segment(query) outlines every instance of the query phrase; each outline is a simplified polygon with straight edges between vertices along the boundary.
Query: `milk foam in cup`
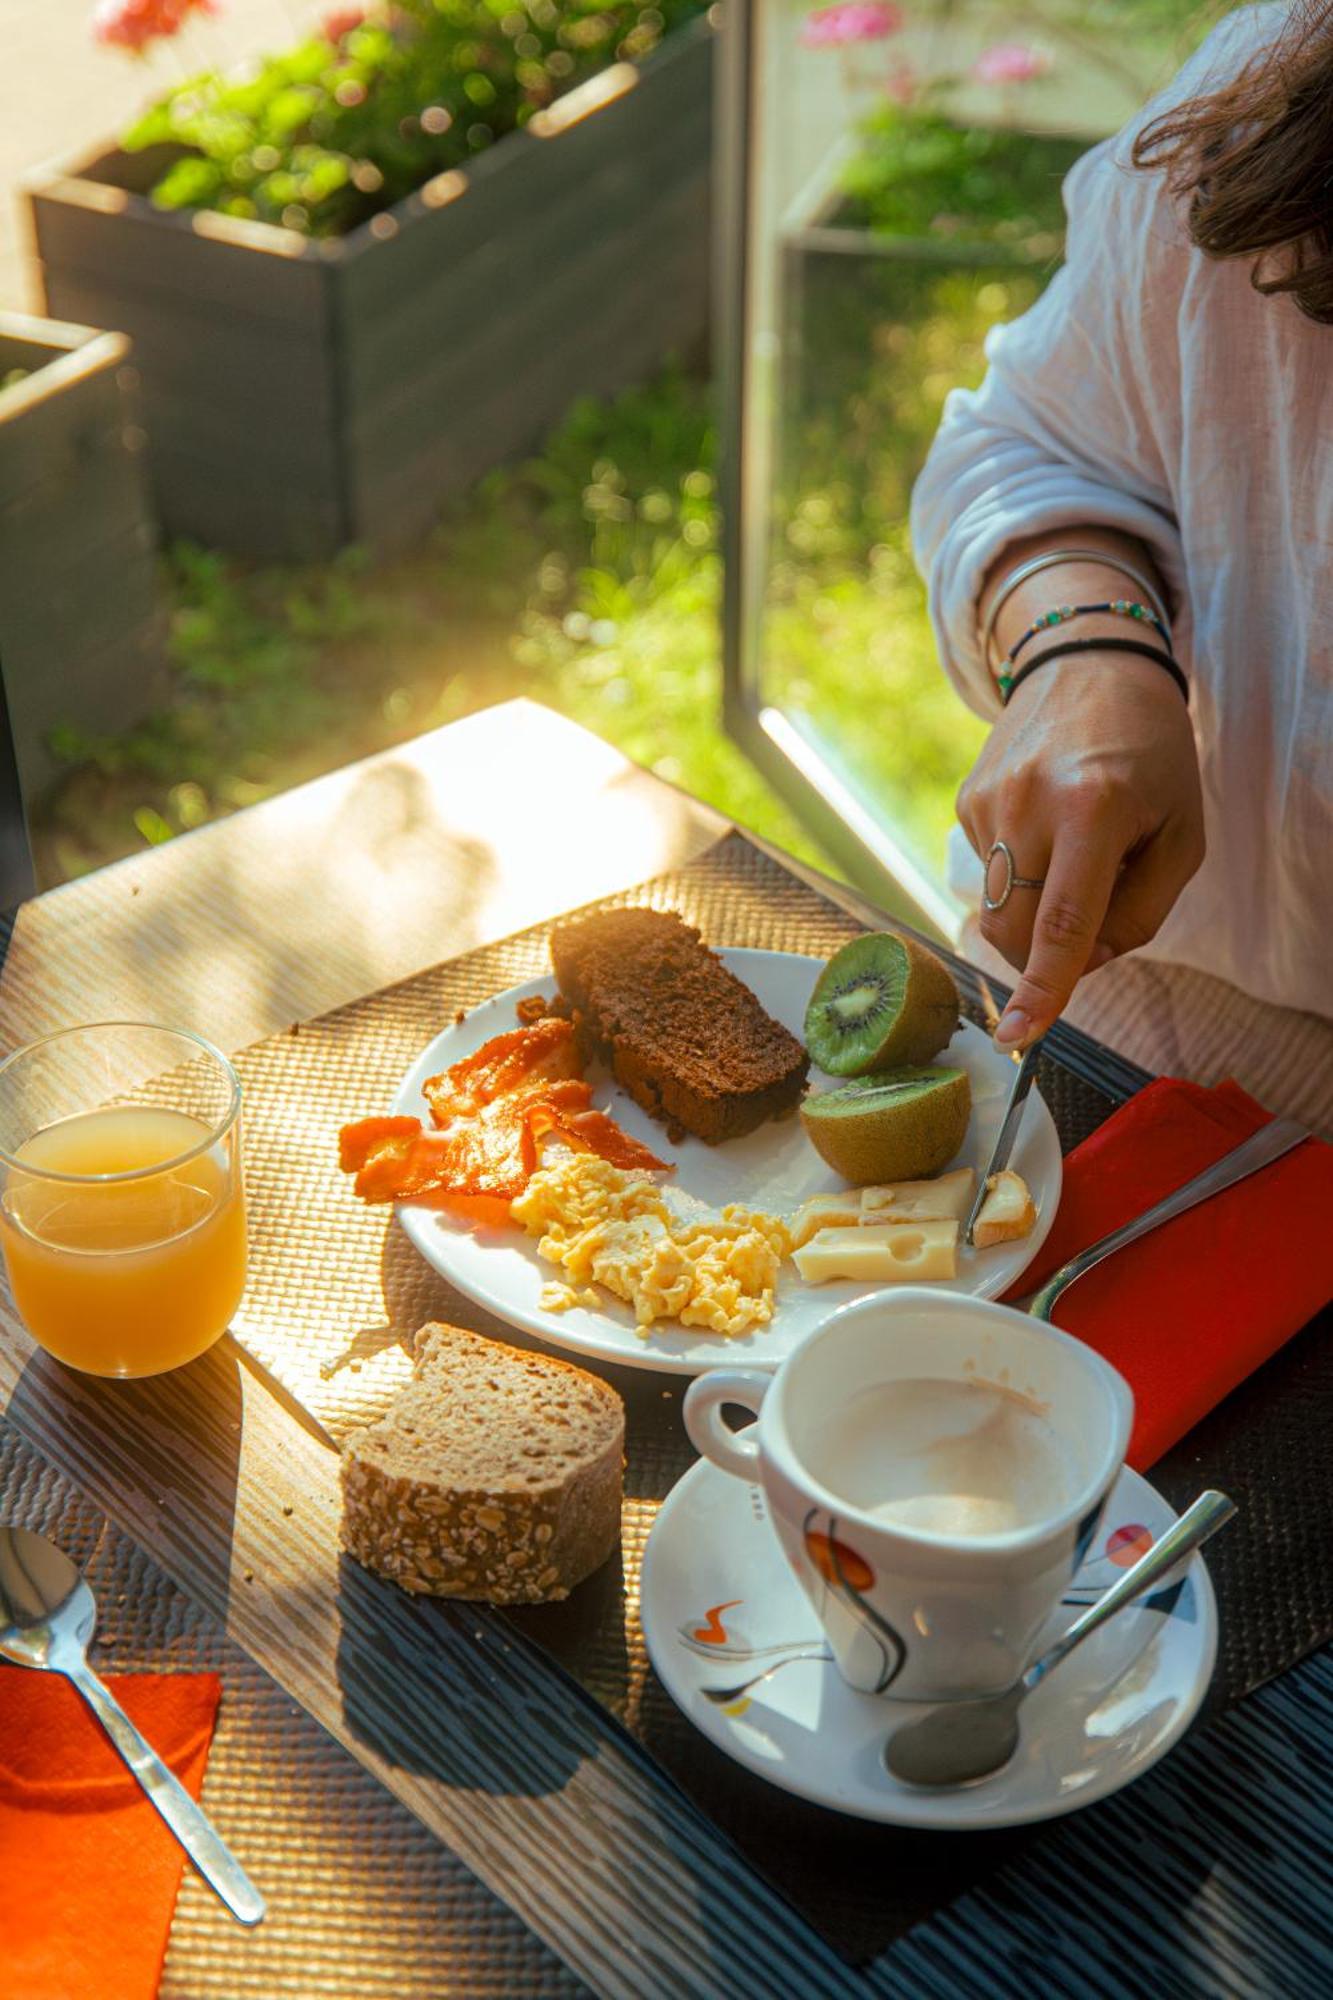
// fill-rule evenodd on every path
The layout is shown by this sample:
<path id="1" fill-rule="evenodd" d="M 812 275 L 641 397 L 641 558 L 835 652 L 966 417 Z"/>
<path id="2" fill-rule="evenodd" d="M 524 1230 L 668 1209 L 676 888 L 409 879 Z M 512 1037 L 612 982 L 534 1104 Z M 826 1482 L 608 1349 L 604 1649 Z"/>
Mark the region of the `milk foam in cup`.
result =
<path id="1" fill-rule="evenodd" d="M 783 1550 L 819 1616 L 844 1677 L 859 1690 L 914 1700 L 966 1698 L 1003 1691 L 1026 1667 L 1042 1627 L 1082 1562 L 1123 1461 L 1134 1410 L 1128 1385 L 1094 1350 L 1040 1321 L 991 1302 L 919 1288 L 906 1288 L 844 1306 L 788 1356 L 773 1376 L 756 1370 L 714 1370 L 692 1382 L 684 1403 L 685 1424 L 698 1449 L 724 1469 L 761 1486 Z M 753 1409 L 757 1423 L 735 1434 L 721 1420 L 724 1403 Z"/>

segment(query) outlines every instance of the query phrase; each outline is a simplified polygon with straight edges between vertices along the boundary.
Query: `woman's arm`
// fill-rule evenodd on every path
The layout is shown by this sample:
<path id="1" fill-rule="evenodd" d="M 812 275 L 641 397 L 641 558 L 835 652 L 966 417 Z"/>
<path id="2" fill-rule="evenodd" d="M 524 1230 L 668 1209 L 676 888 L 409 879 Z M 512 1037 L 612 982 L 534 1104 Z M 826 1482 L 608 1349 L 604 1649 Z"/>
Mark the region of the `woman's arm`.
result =
<path id="1" fill-rule="evenodd" d="M 1023 1047 L 1059 1016 L 1081 974 L 1151 939 L 1203 857 L 1203 811 L 1193 733 L 1179 690 L 1158 665 L 1135 656 L 1094 652 L 1055 661 L 1016 687 L 957 799 L 960 820 L 979 856 L 1006 840 L 1018 875 L 1044 880 L 1040 890 L 1015 888 L 999 911 L 981 911 L 981 934 L 1023 973 L 995 1033 L 999 1042 Z M 992 655 L 1000 660 L 1043 611 L 1055 604 L 1098 603 L 1139 593 L 1113 565 L 1082 559 L 1061 562 L 1020 584 L 1002 603 L 994 628 Z M 1130 537 L 1094 527 L 1080 526 L 1010 544 L 985 581 L 979 608 L 983 627 L 1005 577 L 1032 558 L 1067 548 L 1102 550 L 1161 587 L 1147 549 Z M 1124 637 L 1124 617 L 1104 614 L 1081 618 L 1067 629 L 1083 638 Z M 991 884 L 998 894 L 1004 874 L 997 861 Z"/>
<path id="2" fill-rule="evenodd" d="M 1118 569 L 1084 558 L 1044 570 L 1002 603 L 988 660 L 982 646 L 991 601 L 1009 575 L 1030 556 L 1073 547 L 1123 559 L 1157 586 L 1168 607 L 1177 651 L 1188 661 L 1190 628 L 1181 547 L 1163 455 L 1162 411 L 1179 407 L 1166 381 L 1177 364 L 1176 312 L 1188 246 L 1156 180 L 1124 168 L 1124 137 L 1084 157 L 1065 183 L 1070 223 L 1067 263 L 1029 314 L 990 337 L 988 376 L 978 392 L 954 392 L 913 497 L 913 529 L 942 659 L 964 699 L 996 726 L 959 798 L 959 818 L 980 855 L 1004 839 L 1022 876 L 1043 879 L 1041 890 L 1015 888 L 1001 912 L 983 912 L 982 932 L 1023 972 L 997 1038 L 1023 1046 L 1057 1018 L 1081 974 L 1151 936 L 1202 857 L 1202 810 L 1192 729 L 1177 686 L 1152 662 L 1112 651 L 1062 659 L 1022 682 L 1005 708 L 994 675 L 1005 652 L 1040 613 L 1054 606 L 1144 595 Z M 1061 638 L 1125 637 L 1124 619 L 1082 618 Z"/>

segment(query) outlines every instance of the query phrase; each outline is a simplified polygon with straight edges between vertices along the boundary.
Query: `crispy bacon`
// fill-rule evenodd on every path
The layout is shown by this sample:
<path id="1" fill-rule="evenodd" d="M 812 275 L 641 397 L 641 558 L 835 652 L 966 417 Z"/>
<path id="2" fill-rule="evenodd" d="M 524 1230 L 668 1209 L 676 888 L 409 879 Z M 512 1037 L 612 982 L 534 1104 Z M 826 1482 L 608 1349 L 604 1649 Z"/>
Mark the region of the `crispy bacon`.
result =
<path id="1" fill-rule="evenodd" d="M 366 1118 L 344 1126 L 340 1133 L 340 1167 L 345 1171 L 357 1171 L 366 1165 L 373 1152 L 383 1149 L 387 1142 L 406 1140 L 421 1133 L 421 1120 L 406 1116 L 382 1116 Z"/>
<path id="2" fill-rule="evenodd" d="M 608 1114 L 592 1108 L 574 1114 L 562 1121 L 561 1134 L 575 1150 L 590 1151 L 616 1167 L 631 1171 L 663 1170 L 665 1166 L 648 1148 L 622 1130 Z"/>
<path id="3" fill-rule="evenodd" d="M 582 1069 L 570 1021 L 546 1018 L 495 1037 L 474 1053 L 423 1085 L 436 1125 L 446 1125 L 452 1118 L 470 1116 L 496 1099 L 544 1080 L 579 1078 Z"/>
<path id="4" fill-rule="evenodd" d="M 474 1221 L 504 1223 L 510 1203 L 541 1165 L 543 1141 L 554 1136 L 575 1150 L 594 1152 L 614 1165 L 631 1170 L 660 1170 L 664 1163 L 591 1104 L 591 1086 L 583 1080 L 570 1022 L 550 1017 L 498 1037 L 424 1086 L 437 1130 L 427 1132 L 418 1118 L 372 1117 L 344 1127 L 340 1136 L 340 1165 L 356 1175 L 355 1193 L 369 1202 L 408 1201 L 448 1207 Z"/>

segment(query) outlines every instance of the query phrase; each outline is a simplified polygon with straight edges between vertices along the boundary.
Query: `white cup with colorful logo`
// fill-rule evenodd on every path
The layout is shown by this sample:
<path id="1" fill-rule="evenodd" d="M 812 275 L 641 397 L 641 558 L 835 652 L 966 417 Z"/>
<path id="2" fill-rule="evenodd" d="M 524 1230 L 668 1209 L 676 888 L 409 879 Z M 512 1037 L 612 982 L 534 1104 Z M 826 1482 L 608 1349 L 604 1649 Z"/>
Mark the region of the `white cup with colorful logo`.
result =
<path id="1" fill-rule="evenodd" d="M 1133 1397 L 1122 1377 L 1091 1348 L 1043 1322 L 992 1302 L 915 1287 L 854 1302 L 836 1312 L 770 1373 L 745 1369 L 713 1370 L 692 1382 L 684 1400 L 684 1423 L 695 1446 L 717 1466 L 761 1488 L 785 1555 L 820 1618 L 842 1675 L 856 1689 L 906 1700 L 959 1700 L 1001 1692 L 1023 1673 L 1045 1620 L 1060 1601 L 1086 1553 L 1122 1465 L 1133 1419 Z M 754 1424 L 733 1432 L 722 1411 L 736 1404 L 755 1413 Z"/>

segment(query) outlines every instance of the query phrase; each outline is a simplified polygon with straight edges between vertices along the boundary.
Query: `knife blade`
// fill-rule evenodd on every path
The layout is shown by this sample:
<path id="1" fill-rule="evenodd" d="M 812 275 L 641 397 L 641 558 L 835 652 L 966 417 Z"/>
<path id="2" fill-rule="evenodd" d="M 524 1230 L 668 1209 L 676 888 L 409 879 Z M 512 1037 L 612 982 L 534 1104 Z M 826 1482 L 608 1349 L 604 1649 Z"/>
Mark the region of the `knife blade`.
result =
<path id="1" fill-rule="evenodd" d="M 973 1243 L 973 1231 L 991 1179 L 1007 1166 L 1020 1127 L 1024 1105 L 1035 1077 L 1037 1061 L 1044 1037 L 1029 1045 L 1017 1063 L 1016 1072 L 1003 1119 L 987 1166 L 980 1177 L 977 1192 L 963 1232 L 963 1241 L 970 1247 Z"/>

